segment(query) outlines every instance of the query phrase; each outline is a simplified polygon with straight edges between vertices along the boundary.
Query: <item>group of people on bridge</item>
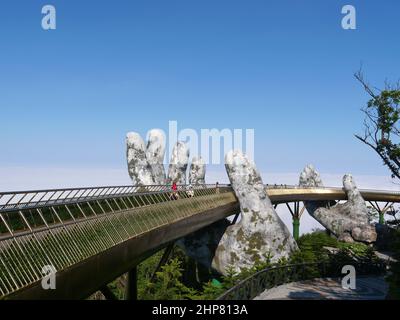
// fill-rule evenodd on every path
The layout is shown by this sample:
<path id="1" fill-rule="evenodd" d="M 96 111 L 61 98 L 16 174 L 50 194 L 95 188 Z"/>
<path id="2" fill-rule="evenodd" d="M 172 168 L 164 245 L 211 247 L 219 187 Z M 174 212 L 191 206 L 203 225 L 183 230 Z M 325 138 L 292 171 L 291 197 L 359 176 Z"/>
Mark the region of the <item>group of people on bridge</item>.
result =
<path id="1" fill-rule="evenodd" d="M 171 188 L 172 191 L 170 195 L 170 199 L 173 200 L 178 200 L 180 197 L 178 190 L 178 186 L 176 182 L 173 182 Z M 190 198 L 194 197 L 194 189 L 191 183 L 186 188 L 186 195 Z M 215 185 L 216 193 L 219 193 L 219 182 L 216 182 L 216 187 Z"/>

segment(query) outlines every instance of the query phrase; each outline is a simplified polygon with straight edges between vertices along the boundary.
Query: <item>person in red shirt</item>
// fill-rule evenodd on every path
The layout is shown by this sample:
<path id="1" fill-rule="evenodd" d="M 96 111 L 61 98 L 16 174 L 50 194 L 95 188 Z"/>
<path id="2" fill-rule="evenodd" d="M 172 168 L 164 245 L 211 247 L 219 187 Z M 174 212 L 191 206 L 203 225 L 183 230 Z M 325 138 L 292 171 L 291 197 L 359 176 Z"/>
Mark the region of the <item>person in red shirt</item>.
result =
<path id="1" fill-rule="evenodd" d="M 179 196 L 177 190 L 178 190 L 176 182 L 173 182 L 172 186 L 172 190 L 171 199 L 174 200 L 178 200 Z"/>

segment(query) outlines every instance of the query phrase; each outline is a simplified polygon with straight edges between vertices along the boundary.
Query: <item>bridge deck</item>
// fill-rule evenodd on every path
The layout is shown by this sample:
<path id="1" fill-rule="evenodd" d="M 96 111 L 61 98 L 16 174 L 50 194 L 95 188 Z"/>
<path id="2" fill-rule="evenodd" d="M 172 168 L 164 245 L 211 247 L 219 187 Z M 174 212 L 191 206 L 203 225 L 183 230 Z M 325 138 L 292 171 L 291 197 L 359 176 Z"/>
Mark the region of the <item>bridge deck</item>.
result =
<path id="1" fill-rule="evenodd" d="M 162 247 L 203 227 L 239 211 L 239 205 L 231 187 L 223 185 L 216 189 L 214 185 L 197 188 L 190 194 L 183 185 L 178 192 L 179 200 L 173 200 L 171 192 L 166 186 L 134 187 L 130 186 L 72 189 L 0 193 L 0 298 L 41 298 L 48 299 L 83 298 L 132 268 L 147 256 Z M 267 187 L 267 191 L 273 203 L 313 200 L 345 200 L 345 194 L 341 188 L 302 188 L 286 187 Z M 400 192 L 361 190 L 366 201 L 400 202 Z M 43 290 L 40 284 L 43 277 L 42 268 L 49 265 L 54 266 L 57 271 L 57 290 Z"/>
<path id="2" fill-rule="evenodd" d="M 270 198 L 273 203 L 300 201 L 318 201 L 341 200 L 347 200 L 346 194 L 342 188 L 326 187 L 322 188 L 271 188 L 266 190 Z M 360 192 L 365 201 L 394 202 L 400 202 L 400 192 L 392 191 L 385 191 L 361 189 Z"/>
<path id="3" fill-rule="evenodd" d="M 153 193 L 124 196 L 118 199 L 120 203 L 115 200 L 114 209 L 110 199 L 100 201 L 87 198 L 86 203 L 71 203 L 55 206 L 35 208 L 28 206 L 23 210 L 0 212 L 4 232 L 0 236 L 0 295 L 4 298 L 37 298 L 50 299 L 83 298 L 132 268 L 150 253 L 182 237 L 207 225 L 237 212 L 239 208 L 236 198 L 230 188 L 221 188 L 217 191 L 211 188 L 195 190 L 194 197 L 189 197 L 186 192 L 179 192 L 180 198 L 172 201 L 169 192 Z M 57 271 L 57 290 L 45 290 L 41 289 L 42 268 L 49 265 L 53 266 Z"/>

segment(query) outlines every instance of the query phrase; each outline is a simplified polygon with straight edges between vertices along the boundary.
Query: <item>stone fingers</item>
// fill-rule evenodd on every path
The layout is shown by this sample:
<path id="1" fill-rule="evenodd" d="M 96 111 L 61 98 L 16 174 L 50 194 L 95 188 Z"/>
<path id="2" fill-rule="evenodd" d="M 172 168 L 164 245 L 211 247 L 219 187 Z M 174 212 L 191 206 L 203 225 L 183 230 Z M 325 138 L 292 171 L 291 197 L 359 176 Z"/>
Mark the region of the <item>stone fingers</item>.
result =
<path id="1" fill-rule="evenodd" d="M 151 168 L 147 160 L 145 150 L 145 145 L 143 140 L 139 134 L 135 132 L 129 132 L 126 137 L 126 151 L 128 170 L 130 176 L 132 180 L 134 185 L 154 185 L 154 178 L 152 174 Z"/>
<path id="2" fill-rule="evenodd" d="M 186 173 L 188 165 L 189 159 L 189 150 L 185 142 L 177 142 L 173 149 L 169 166 L 168 177 L 168 183 L 175 183 L 179 185 L 186 185 Z"/>
<path id="3" fill-rule="evenodd" d="M 146 157 L 151 169 L 154 179 L 155 184 L 160 185 L 165 185 L 166 181 L 165 168 L 164 168 L 165 144 L 166 144 L 165 140 L 165 136 L 163 131 L 158 129 L 153 129 L 149 131 L 148 140 L 146 150 Z"/>

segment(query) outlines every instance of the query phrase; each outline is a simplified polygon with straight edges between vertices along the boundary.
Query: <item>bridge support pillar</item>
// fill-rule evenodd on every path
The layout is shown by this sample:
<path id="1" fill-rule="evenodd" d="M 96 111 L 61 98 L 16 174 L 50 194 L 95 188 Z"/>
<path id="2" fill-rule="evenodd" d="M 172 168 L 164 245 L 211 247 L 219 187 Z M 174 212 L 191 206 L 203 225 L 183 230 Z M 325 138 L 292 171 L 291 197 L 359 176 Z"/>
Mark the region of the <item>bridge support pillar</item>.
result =
<path id="1" fill-rule="evenodd" d="M 304 213 L 305 207 L 303 206 L 301 210 L 300 207 L 300 202 L 294 202 L 294 208 L 292 209 L 288 202 L 286 205 L 288 208 L 292 216 L 293 222 L 293 236 L 296 241 L 299 239 L 299 234 L 300 234 L 299 230 L 300 224 L 300 219 L 303 213 Z"/>
<path id="2" fill-rule="evenodd" d="M 379 224 L 385 224 L 385 220 L 384 216 L 387 211 L 393 206 L 393 203 L 387 202 L 383 208 L 380 207 L 378 203 L 375 200 L 373 204 L 370 200 L 369 202 L 374 209 L 378 212 L 379 216 Z"/>
<path id="3" fill-rule="evenodd" d="M 384 224 L 385 223 L 384 214 L 385 213 L 379 212 L 379 224 Z"/>
<path id="4" fill-rule="evenodd" d="M 137 267 L 135 267 L 128 272 L 126 288 L 125 296 L 125 300 L 137 300 Z"/>
<path id="5" fill-rule="evenodd" d="M 300 219 L 297 217 L 293 217 L 293 236 L 296 241 L 299 239 L 299 235 Z"/>
<path id="6" fill-rule="evenodd" d="M 172 252 L 175 245 L 175 242 L 172 242 L 172 243 L 168 245 L 163 254 L 159 263 L 154 271 L 150 281 L 153 283 L 155 281 L 157 274 L 163 266 L 167 263 L 170 256 Z"/>

